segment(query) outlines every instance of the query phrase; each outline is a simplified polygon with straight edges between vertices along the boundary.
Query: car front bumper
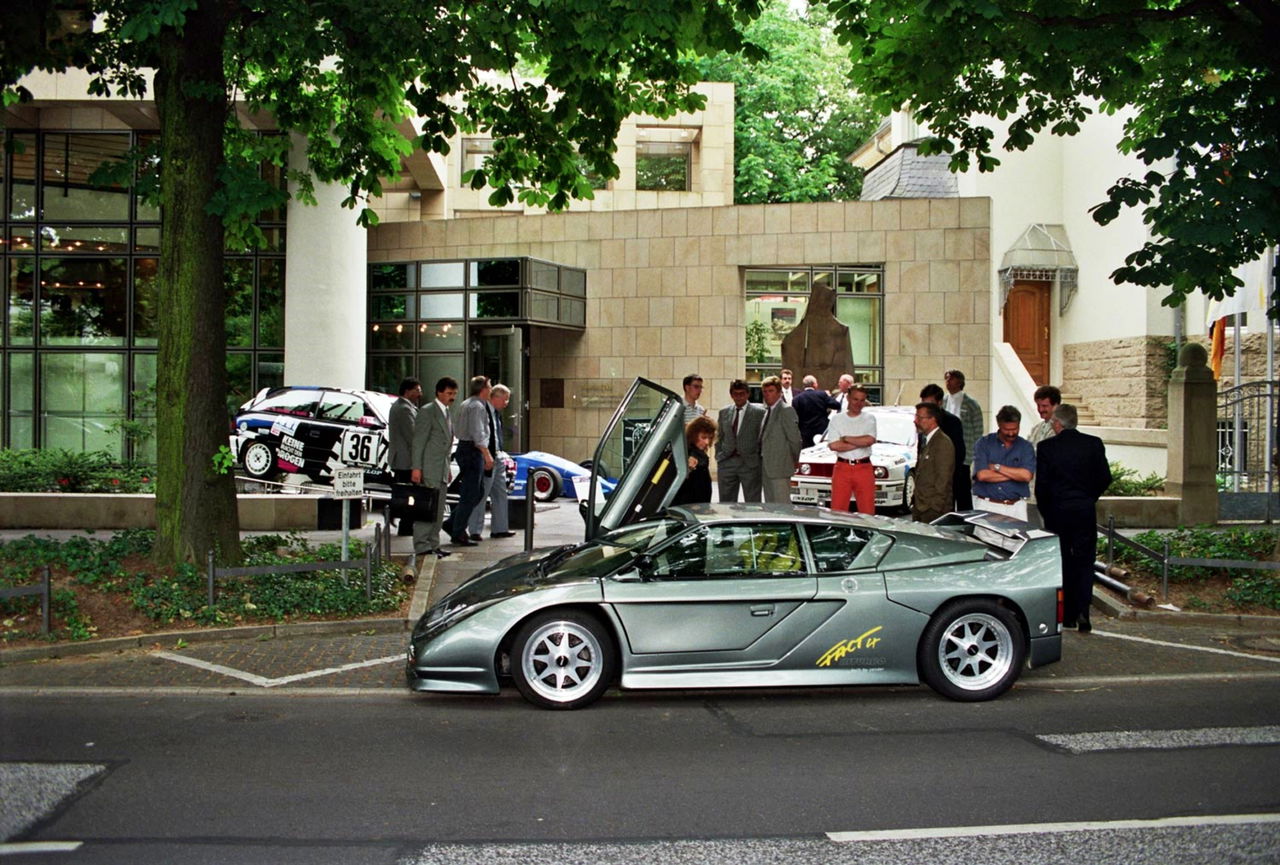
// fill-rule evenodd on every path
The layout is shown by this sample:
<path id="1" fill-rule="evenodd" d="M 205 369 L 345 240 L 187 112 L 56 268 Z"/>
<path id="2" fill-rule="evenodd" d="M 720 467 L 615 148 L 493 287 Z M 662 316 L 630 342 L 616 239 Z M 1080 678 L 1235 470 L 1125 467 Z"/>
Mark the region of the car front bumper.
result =
<path id="1" fill-rule="evenodd" d="M 831 496 L 831 484 L 829 478 L 814 478 L 806 477 L 801 480 L 793 476 L 791 490 L 791 503 L 829 507 Z M 902 506 L 904 479 L 890 479 L 876 480 L 875 503 L 876 508 L 886 508 Z"/>

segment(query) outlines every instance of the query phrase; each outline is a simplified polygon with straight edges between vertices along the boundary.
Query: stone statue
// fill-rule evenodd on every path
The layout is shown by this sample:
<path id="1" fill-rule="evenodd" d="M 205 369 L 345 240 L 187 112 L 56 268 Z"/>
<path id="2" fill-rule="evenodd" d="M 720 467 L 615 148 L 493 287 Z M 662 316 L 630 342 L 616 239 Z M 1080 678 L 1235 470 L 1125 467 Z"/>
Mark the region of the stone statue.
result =
<path id="1" fill-rule="evenodd" d="M 805 374 L 817 377 L 820 387 L 829 388 L 835 385 L 841 374 L 854 373 L 854 364 L 848 327 L 838 321 L 835 315 L 836 295 L 825 279 L 814 282 L 805 314 L 797 326 L 782 340 L 782 367 L 792 369 L 796 381 L 802 381 Z"/>

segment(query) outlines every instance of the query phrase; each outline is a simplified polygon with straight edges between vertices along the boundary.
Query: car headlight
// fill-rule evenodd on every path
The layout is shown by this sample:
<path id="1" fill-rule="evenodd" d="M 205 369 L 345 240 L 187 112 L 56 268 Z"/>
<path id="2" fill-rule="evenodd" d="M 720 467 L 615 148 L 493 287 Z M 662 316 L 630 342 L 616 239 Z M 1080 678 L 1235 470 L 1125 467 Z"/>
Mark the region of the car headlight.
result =
<path id="1" fill-rule="evenodd" d="M 807 463 L 804 463 L 799 466 L 799 473 L 803 475 L 807 475 L 811 474 L 812 470 L 811 465 Z"/>
<path id="2" fill-rule="evenodd" d="M 886 479 L 889 475 L 888 469 L 884 466 L 876 465 L 874 468 L 874 477 L 878 479 Z"/>

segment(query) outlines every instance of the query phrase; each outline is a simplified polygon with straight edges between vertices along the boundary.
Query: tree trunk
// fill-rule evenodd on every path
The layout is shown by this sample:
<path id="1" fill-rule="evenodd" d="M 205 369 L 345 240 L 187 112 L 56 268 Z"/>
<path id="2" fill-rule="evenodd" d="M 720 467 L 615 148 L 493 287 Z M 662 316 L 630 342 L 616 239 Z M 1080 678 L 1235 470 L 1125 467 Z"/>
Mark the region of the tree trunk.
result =
<path id="1" fill-rule="evenodd" d="M 227 30 L 225 5 L 217 0 L 201 0 L 187 15 L 182 32 L 167 29 L 159 36 L 159 59 L 155 82 L 156 105 L 161 125 L 161 200 L 163 219 L 159 280 L 157 402 L 157 541 L 154 554 L 159 563 L 203 562 L 210 548 L 224 561 L 239 559 L 239 529 L 233 476 L 214 469 L 213 456 L 228 440 L 225 357 L 224 233 L 220 216 L 209 212 L 223 155 L 223 131 L 228 109 L 222 53 Z"/>

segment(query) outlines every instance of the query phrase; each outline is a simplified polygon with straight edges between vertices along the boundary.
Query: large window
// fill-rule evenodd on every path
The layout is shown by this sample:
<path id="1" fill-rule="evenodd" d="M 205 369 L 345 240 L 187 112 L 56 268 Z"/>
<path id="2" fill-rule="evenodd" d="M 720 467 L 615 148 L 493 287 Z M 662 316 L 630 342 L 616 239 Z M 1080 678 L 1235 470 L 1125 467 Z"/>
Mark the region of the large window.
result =
<path id="1" fill-rule="evenodd" d="M 792 343 L 813 353 L 818 350 L 840 358 L 858 383 L 866 386 L 873 403 L 882 402 L 884 357 L 883 334 L 882 272 L 880 268 L 824 265 L 790 268 L 751 269 L 745 271 L 745 366 L 749 378 L 756 380 L 777 373 L 784 365 L 784 341 L 795 331 Z M 834 323 L 828 329 L 847 341 L 847 345 L 835 345 L 824 339 L 818 347 L 805 340 L 806 333 L 819 331 L 806 323 L 812 299 L 819 294 L 827 300 L 834 298 Z M 819 381 L 820 386 L 830 389 L 836 386 L 837 371 L 831 381 Z M 814 309 L 811 314 L 820 318 L 832 318 L 821 309 Z M 798 388 L 801 370 L 795 369 Z"/>
<path id="2" fill-rule="evenodd" d="M 696 148 L 699 130 L 668 127 L 641 127 L 637 129 L 636 152 L 636 189 L 659 191 L 689 191 L 693 189 Z"/>
<path id="3" fill-rule="evenodd" d="M 17 132 L 6 132 L 5 152 L 0 155 L 0 287 L 6 301 L 0 305 L 0 371 L 4 376 L 0 437 L 4 446 L 105 450 L 119 457 L 154 460 L 154 441 L 125 441 L 120 423 L 124 418 L 145 419 L 154 416 L 158 310 L 163 300 L 157 282 L 161 227 L 159 209 L 143 201 L 132 187 L 104 183 L 94 174 L 104 162 L 123 159 L 133 150 L 142 152 L 140 183 L 154 179 L 156 134 L 151 132 Z M 280 384 L 283 376 L 284 214 L 282 209 L 258 220 L 268 243 L 264 252 L 228 254 L 226 261 L 229 409 L 238 406 L 262 387 Z M 283 184 L 282 170 L 268 166 L 264 176 Z"/>

